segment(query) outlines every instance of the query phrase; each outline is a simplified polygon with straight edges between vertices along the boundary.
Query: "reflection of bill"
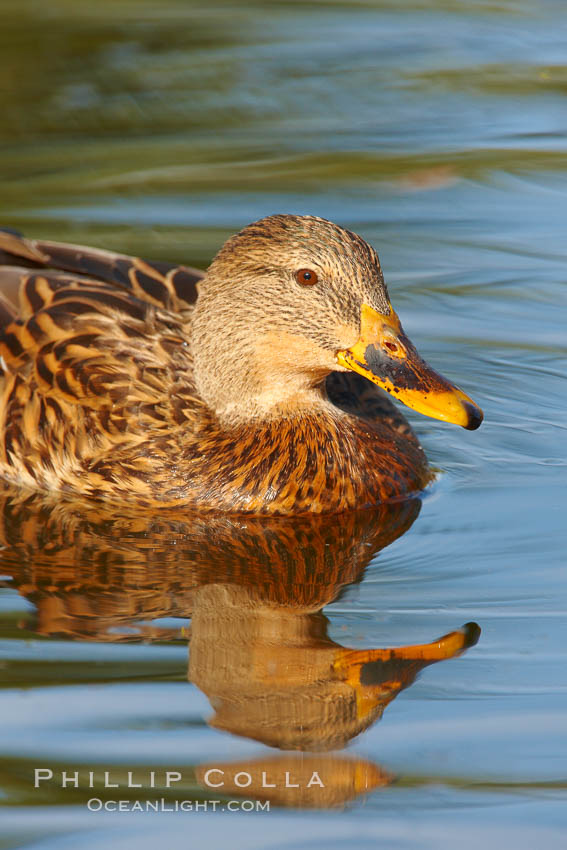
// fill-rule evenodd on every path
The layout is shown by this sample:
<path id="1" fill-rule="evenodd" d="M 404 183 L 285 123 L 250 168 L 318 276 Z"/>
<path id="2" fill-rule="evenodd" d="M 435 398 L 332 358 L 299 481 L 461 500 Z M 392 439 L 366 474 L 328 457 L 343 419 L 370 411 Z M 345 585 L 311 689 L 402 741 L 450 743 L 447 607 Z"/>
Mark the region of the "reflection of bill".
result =
<path id="1" fill-rule="evenodd" d="M 353 650 L 342 647 L 327 637 L 327 619 L 320 613 L 302 613 L 284 608 L 259 605 L 245 589 L 212 584 L 200 590 L 196 597 L 193 617 L 189 677 L 208 697 L 215 711 L 210 725 L 285 750 L 324 751 L 340 748 L 382 716 L 384 709 L 401 691 L 412 683 L 420 670 L 432 663 L 454 657 L 477 641 L 480 629 L 472 623 L 429 644 L 389 649 Z"/>
<path id="2" fill-rule="evenodd" d="M 410 685 L 423 667 L 458 655 L 477 641 L 480 629 L 472 623 L 431 643 L 393 649 L 353 650 L 342 648 L 325 637 L 326 618 L 316 614 L 295 615 L 295 632 L 291 628 L 290 617 L 279 623 L 286 638 L 274 641 L 276 616 L 273 610 L 267 615 L 261 628 L 262 615 L 257 608 L 251 618 L 257 626 L 254 645 L 246 640 L 239 644 L 238 618 L 226 617 L 235 629 L 222 645 L 217 644 L 212 657 L 200 669 L 197 683 L 206 692 L 215 708 L 212 725 L 283 749 L 328 750 L 339 748 L 382 716 L 384 709 L 402 690 Z M 277 756 L 249 762 L 227 763 L 219 762 L 198 767 L 195 776 L 202 786 L 230 794 L 269 800 L 274 804 L 298 807 L 328 807 L 342 804 L 361 794 L 394 781 L 394 777 L 381 767 L 359 758 L 337 755 L 319 755 L 302 753 Z M 200 666 L 201 623 L 193 633 L 191 670 Z M 250 632 L 250 618 L 247 622 L 247 637 Z"/>
<path id="3" fill-rule="evenodd" d="M 333 517 L 261 518 L 164 512 L 150 517 L 76 502 L 55 502 L 46 497 L 6 492 L 0 501 L 0 568 L 37 608 L 36 631 L 46 634 L 107 641 L 164 638 L 151 621 L 160 617 L 191 617 L 189 679 L 208 696 L 214 709 L 211 726 L 285 750 L 299 750 L 312 755 L 282 755 L 243 765 L 216 763 L 197 767 L 199 787 L 228 796 L 256 798 L 294 806 L 331 806 L 393 780 L 383 769 L 355 757 L 313 755 L 341 748 L 379 718 L 398 693 L 410 685 L 423 667 L 458 655 L 478 640 L 479 628 L 472 623 L 429 644 L 387 649 L 348 649 L 327 637 L 328 620 L 320 610 L 335 599 L 346 585 L 360 580 L 372 556 L 404 533 L 418 516 L 420 503 L 416 500 Z"/>

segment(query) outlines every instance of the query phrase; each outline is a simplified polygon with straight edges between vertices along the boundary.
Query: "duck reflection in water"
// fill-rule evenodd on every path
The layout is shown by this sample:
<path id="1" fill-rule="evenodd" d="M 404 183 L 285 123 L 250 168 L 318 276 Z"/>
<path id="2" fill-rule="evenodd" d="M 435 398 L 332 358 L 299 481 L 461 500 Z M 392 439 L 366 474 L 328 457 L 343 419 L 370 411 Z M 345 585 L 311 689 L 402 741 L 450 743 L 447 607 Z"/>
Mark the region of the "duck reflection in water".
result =
<path id="1" fill-rule="evenodd" d="M 1 571 L 11 576 L 20 593 L 36 605 L 35 631 L 47 635 L 86 640 L 133 641 L 178 638 L 181 633 L 160 629 L 150 621 L 164 617 L 191 617 L 189 679 L 205 693 L 214 709 L 211 726 L 283 750 L 302 752 L 238 763 L 210 763 L 196 767 L 196 778 L 203 788 L 218 794 L 270 800 L 283 806 L 334 806 L 394 779 L 387 771 L 360 758 L 333 754 L 381 717 L 386 706 L 429 664 L 455 657 L 477 642 L 480 629 L 471 623 L 430 643 L 389 649 L 349 649 L 328 638 L 328 618 L 321 612 L 345 587 L 362 579 L 364 569 L 377 552 L 405 533 L 419 513 L 419 499 L 381 506 L 377 509 L 328 517 L 270 518 L 164 513 L 148 518 L 79 502 L 55 502 L 41 495 L 4 490 L 0 506 Z"/>

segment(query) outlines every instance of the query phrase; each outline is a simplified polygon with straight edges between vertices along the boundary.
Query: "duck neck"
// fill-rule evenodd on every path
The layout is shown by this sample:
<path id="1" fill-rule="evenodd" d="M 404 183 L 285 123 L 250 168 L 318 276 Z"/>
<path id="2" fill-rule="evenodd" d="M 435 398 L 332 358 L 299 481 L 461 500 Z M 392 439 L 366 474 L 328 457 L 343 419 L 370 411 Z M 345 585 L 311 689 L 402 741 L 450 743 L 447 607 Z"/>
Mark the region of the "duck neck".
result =
<path id="1" fill-rule="evenodd" d="M 233 327 L 223 335 L 218 330 L 224 325 L 217 311 L 207 309 L 206 303 L 198 303 L 194 315 L 191 336 L 195 383 L 198 394 L 225 427 L 261 421 L 288 419 L 330 408 L 324 381 L 331 370 L 331 365 L 300 370 L 297 365 L 305 356 L 305 345 L 297 337 L 280 332 L 267 333 L 263 331 L 255 334 L 250 326 L 240 331 Z M 210 321 L 213 315 L 217 316 L 215 322 Z"/>
<path id="2" fill-rule="evenodd" d="M 230 384 L 222 383 L 221 372 L 213 368 L 195 378 L 199 394 L 224 427 L 279 420 L 287 420 L 328 408 L 330 404 L 327 397 L 324 379 L 316 385 L 299 386 L 297 381 L 283 379 L 280 375 L 267 385 L 250 382 L 250 375 L 241 375 L 236 371 L 230 375 Z"/>

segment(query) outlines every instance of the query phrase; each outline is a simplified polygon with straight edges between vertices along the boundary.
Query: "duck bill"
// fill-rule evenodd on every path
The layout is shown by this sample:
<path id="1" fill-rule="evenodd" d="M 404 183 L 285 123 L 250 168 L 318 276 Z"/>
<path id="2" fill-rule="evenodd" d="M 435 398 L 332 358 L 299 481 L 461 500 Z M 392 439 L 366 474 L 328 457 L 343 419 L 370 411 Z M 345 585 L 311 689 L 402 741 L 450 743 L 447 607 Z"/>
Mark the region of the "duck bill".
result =
<path id="1" fill-rule="evenodd" d="M 466 394 L 430 367 L 420 356 L 414 346 L 405 334 L 398 317 L 391 307 L 389 315 L 383 315 L 364 303 L 361 312 L 361 330 L 359 340 L 350 348 L 337 352 L 337 361 L 339 365 L 362 375 L 384 389 L 409 407 L 427 416 L 459 425 L 469 430 L 474 430 L 479 427 L 483 419 L 483 412 Z"/>

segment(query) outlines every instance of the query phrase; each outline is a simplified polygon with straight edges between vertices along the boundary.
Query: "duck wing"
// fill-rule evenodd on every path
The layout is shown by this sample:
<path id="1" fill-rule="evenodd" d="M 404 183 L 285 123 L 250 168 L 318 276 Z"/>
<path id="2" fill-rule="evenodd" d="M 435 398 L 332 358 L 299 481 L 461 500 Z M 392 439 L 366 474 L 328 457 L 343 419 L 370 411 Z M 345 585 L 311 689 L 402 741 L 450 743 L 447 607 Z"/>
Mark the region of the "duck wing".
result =
<path id="1" fill-rule="evenodd" d="M 80 487 L 83 471 L 114 450 L 144 442 L 151 436 L 173 432 L 183 424 L 186 428 L 202 403 L 194 391 L 189 340 L 192 307 L 201 273 L 194 270 L 78 246 L 24 239 L 14 232 L 0 232 L 1 258 L 21 265 L 0 267 L 0 289 L 19 290 L 19 310 L 7 299 L 0 304 L 0 475 L 34 487 L 62 489 Z"/>
<path id="2" fill-rule="evenodd" d="M 195 268 L 158 261 L 150 261 L 109 251 L 78 245 L 25 238 L 17 232 L 9 229 L 0 229 L 0 291 L 12 296 L 17 278 L 1 266 L 15 266 L 31 268 L 47 268 L 69 272 L 125 289 L 144 301 L 180 313 L 196 302 L 198 283 L 205 273 Z M 24 291 L 19 297 L 28 301 L 22 304 L 22 309 L 36 310 L 41 307 L 41 293 L 35 292 L 32 282 L 29 295 Z M 34 301 L 29 300 L 35 295 Z"/>

